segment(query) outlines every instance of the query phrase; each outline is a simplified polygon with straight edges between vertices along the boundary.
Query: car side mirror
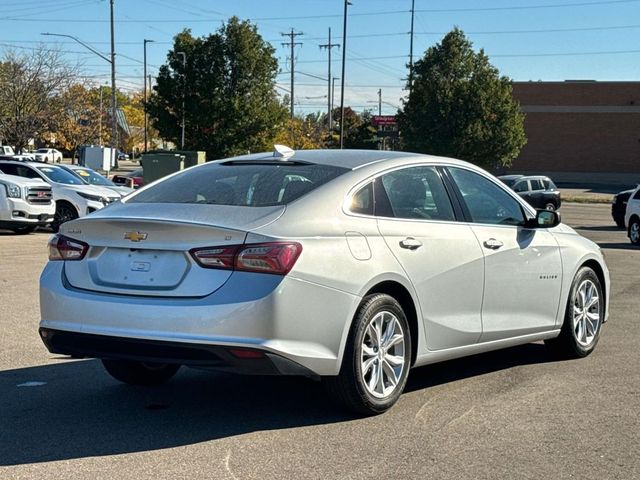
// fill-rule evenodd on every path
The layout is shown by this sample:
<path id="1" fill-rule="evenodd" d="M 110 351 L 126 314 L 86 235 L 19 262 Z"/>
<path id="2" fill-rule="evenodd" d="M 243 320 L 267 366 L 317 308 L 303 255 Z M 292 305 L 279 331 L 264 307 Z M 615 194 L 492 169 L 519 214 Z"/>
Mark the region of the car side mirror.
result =
<path id="1" fill-rule="evenodd" d="M 560 224 L 561 220 L 559 212 L 555 211 L 547 210 L 537 210 L 536 218 L 531 220 L 530 225 L 531 228 L 552 228 Z"/>

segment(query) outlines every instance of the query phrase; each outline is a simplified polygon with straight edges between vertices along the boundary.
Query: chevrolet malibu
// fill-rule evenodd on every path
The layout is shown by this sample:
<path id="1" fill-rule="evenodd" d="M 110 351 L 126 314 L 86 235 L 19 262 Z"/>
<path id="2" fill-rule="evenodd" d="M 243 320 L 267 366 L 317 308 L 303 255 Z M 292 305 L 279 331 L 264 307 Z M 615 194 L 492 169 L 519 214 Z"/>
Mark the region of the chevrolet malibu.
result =
<path id="1" fill-rule="evenodd" d="M 182 365 L 253 374 L 301 375 L 323 380 L 334 399 L 363 414 L 378 414 L 390 408 L 402 393 L 411 367 L 542 340 L 552 351 L 566 357 L 584 357 L 594 350 L 608 315 L 609 273 L 599 247 L 560 222 L 557 211 L 536 211 L 494 177 L 479 168 L 460 160 L 407 153 L 375 151 L 294 151 L 278 145 L 273 153 L 254 154 L 212 162 L 173 174 L 88 217 L 65 223 L 49 243 L 49 262 L 41 275 L 41 337 L 50 352 L 101 359 L 108 374 L 128 384 L 157 384 L 169 380 Z"/>

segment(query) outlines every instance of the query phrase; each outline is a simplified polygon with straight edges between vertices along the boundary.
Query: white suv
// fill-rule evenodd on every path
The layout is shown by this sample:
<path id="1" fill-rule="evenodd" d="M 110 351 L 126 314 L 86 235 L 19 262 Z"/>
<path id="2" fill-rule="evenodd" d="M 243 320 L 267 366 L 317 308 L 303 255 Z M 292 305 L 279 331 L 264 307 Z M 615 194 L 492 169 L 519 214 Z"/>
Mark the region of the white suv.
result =
<path id="1" fill-rule="evenodd" d="M 20 234 L 31 233 L 36 227 L 45 225 L 54 220 L 55 206 L 52 197 L 52 187 L 38 179 L 30 179 L 4 174 L 0 169 L 0 228 L 6 228 Z"/>
<path id="2" fill-rule="evenodd" d="M 632 244 L 640 246 L 640 186 L 638 186 L 629 198 L 626 209 L 625 218 L 625 223 L 628 227 L 628 236 Z"/>
<path id="3" fill-rule="evenodd" d="M 82 217 L 102 208 L 107 205 L 120 199 L 121 195 L 108 188 L 91 185 L 87 185 L 79 177 L 59 166 L 44 164 L 37 162 L 27 162 L 0 160 L 0 169 L 6 174 L 35 179 L 40 179 L 51 185 L 56 208 L 54 219 L 51 225 L 54 231 L 57 231 L 60 225 L 67 221 Z"/>

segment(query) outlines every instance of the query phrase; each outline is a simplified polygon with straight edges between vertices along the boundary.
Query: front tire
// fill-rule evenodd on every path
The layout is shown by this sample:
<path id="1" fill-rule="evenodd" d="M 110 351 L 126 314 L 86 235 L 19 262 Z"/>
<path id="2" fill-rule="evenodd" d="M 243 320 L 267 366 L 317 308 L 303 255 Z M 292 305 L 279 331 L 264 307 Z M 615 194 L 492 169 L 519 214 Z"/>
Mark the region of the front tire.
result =
<path id="1" fill-rule="evenodd" d="M 582 267 L 574 278 L 567 303 L 564 320 L 560 335 L 556 339 L 545 340 L 546 346 L 556 355 L 565 358 L 582 358 L 590 354 L 595 348 L 599 339 L 605 312 L 605 301 L 601 283 L 595 272 L 590 267 Z"/>
<path id="2" fill-rule="evenodd" d="M 556 209 L 556 208 L 555 204 L 551 203 L 547 203 L 545 206 L 545 209 L 549 211 L 555 211 Z"/>
<path id="3" fill-rule="evenodd" d="M 12 229 L 15 234 L 20 235 L 24 235 L 29 234 L 35 231 L 36 227 L 37 226 L 28 225 L 27 226 L 23 226 L 14 228 Z"/>
<path id="4" fill-rule="evenodd" d="M 635 217 L 630 220 L 628 230 L 628 235 L 630 240 L 632 244 L 636 246 L 640 246 L 640 219 Z"/>
<path id="5" fill-rule="evenodd" d="M 139 385 L 146 386 L 163 384 L 173 377 L 179 369 L 181 365 L 169 364 L 147 363 L 132 361 L 103 359 L 102 362 L 105 369 L 115 379 L 130 385 Z"/>
<path id="6" fill-rule="evenodd" d="M 364 298 L 353 322 L 347 342 L 340 371 L 337 376 L 325 377 L 323 381 L 330 395 L 340 404 L 350 410 L 365 415 L 376 415 L 384 412 L 393 406 L 397 401 L 405 387 L 411 362 L 411 334 L 407 319 L 399 303 L 391 296 L 384 294 L 373 294 Z"/>
<path id="7" fill-rule="evenodd" d="M 51 222 L 51 227 L 54 232 L 58 232 L 61 225 L 66 222 L 76 219 L 80 216 L 79 215 L 75 208 L 69 204 L 64 202 L 56 204 L 56 210 L 52 224 Z"/>

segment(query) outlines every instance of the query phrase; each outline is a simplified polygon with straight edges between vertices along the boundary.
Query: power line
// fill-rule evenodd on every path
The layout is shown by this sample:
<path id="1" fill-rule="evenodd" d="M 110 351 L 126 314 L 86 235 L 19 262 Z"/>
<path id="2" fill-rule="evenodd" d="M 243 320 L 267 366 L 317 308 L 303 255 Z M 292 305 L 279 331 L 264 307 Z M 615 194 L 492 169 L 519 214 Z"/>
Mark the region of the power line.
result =
<path id="1" fill-rule="evenodd" d="M 319 49 L 326 49 L 328 53 L 328 64 L 327 87 L 328 91 L 327 96 L 327 110 L 328 126 L 330 132 L 332 129 L 332 114 L 331 107 L 332 103 L 331 90 L 331 52 L 332 48 L 340 48 L 340 44 L 332 43 L 331 36 L 331 29 L 329 26 L 328 33 L 328 43 L 319 45 Z"/>
<path id="2" fill-rule="evenodd" d="M 283 42 L 281 46 L 290 47 L 291 82 L 290 91 L 290 98 L 291 102 L 290 109 L 290 115 L 293 120 L 294 117 L 294 77 L 295 61 L 294 50 L 296 46 L 302 46 L 302 42 L 295 42 L 295 38 L 304 34 L 301 32 L 295 32 L 292 27 L 290 33 L 281 33 L 281 36 L 289 37 L 289 42 Z"/>

